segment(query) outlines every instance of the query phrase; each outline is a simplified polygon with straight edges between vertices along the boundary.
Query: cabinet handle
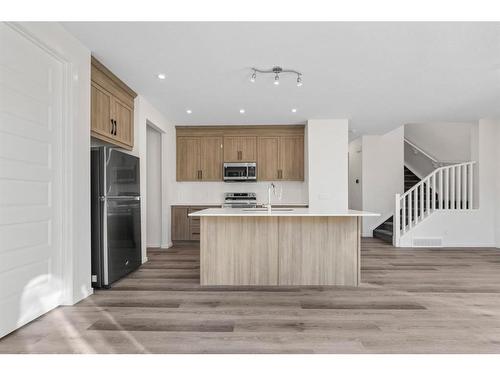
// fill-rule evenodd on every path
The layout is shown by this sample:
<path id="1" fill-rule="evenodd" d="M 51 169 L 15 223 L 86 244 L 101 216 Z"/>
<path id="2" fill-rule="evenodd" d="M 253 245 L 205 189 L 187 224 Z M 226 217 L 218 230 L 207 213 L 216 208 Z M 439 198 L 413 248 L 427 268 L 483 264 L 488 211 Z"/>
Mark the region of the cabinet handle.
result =
<path id="1" fill-rule="evenodd" d="M 202 176 L 202 170 L 200 170 L 200 179 L 204 178 Z"/>
<path id="2" fill-rule="evenodd" d="M 242 160 L 242 151 L 238 151 L 238 160 Z"/>
<path id="3" fill-rule="evenodd" d="M 284 178 L 282 177 L 283 175 L 281 168 L 279 171 L 278 169 L 278 178 L 280 179 Z"/>
<path id="4" fill-rule="evenodd" d="M 111 128 L 110 132 L 113 136 L 114 132 L 114 124 L 113 119 L 110 119 L 111 124 Z"/>
<path id="5" fill-rule="evenodd" d="M 115 130 L 114 131 L 114 135 L 117 135 L 117 124 L 116 120 L 114 120 Z"/>

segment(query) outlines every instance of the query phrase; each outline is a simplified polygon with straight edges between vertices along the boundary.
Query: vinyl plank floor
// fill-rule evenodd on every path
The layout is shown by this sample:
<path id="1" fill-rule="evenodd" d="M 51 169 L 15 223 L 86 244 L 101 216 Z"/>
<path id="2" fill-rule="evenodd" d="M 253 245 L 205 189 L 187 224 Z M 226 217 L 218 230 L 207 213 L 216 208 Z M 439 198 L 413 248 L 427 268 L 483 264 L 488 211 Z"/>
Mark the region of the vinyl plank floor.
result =
<path id="1" fill-rule="evenodd" d="M 377 239 L 363 239 L 361 245 L 361 284 L 359 288 L 336 287 L 202 287 L 199 283 L 199 248 L 195 245 L 185 245 L 168 249 L 148 249 L 148 262 L 107 290 L 96 290 L 94 294 L 76 305 L 59 307 L 0 340 L 0 353 L 500 353 L 500 250 L 491 248 L 397 249 Z"/>

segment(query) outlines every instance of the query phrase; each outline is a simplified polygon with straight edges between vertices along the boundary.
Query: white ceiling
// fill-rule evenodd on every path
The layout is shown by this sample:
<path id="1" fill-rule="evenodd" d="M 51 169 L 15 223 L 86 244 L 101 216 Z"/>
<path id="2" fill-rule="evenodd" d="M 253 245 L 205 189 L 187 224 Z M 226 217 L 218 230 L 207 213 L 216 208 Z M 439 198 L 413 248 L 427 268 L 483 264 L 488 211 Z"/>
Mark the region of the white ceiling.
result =
<path id="1" fill-rule="evenodd" d="M 473 122 L 480 118 L 500 116 L 500 23 L 259 23 L 173 23 L 80 22 L 62 24 L 89 48 L 96 57 L 135 90 L 141 94 L 175 124 L 265 124 L 302 123 L 311 118 L 349 118 L 357 134 L 381 134 L 404 123 L 439 122 Z M 295 76 L 283 76 L 279 87 L 272 84 L 273 77 L 261 77 L 253 84 L 249 82 L 250 67 L 268 68 L 277 65 L 303 72 L 304 86 L 296 87 Z M 159 81 L 157 73 L 166 73 L 167 79 Z M 247 111 L 244 115 L 239 114 L 240 107 Z M 298 108 L 297 114 L 291 113 L 291 108 Z M 190 109 L 194 112 L 189 116 L 185 109 Z"/>

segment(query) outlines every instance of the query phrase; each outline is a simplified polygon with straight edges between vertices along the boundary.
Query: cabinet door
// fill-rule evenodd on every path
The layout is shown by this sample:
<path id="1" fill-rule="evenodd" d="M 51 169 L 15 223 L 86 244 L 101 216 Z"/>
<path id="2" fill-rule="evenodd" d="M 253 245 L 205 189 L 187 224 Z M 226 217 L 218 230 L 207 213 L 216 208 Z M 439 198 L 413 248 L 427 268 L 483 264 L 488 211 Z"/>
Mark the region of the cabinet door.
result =
<path id="1" fill-rule="evenodd" d="M 224 162 L 236 162 L 240 161 L 239 156 L 240 156 L 239 143 L 239 137 L 224 137 L 224 145 L 223 150 L 224 158 Z"/>
<path id="2" fill-rule="evenodd" d="M 257 166 L 258 180 L 265 181 L 270 181 L 278 179 L 278 172 L 279 166 L 278 162 L 279 154 L 279 137 L 259 137 L 258 139 Z"/>
<path id="3" fill-rule="evenodd" d="M 190 240 L 190 225 L 188 213 L 188 207 L 177 207 L 173 206 L 171 209 L 171 218 L 172 218 L 171 222 L 172 240 Z"/>
<path id="4" fill-rule="evenodd" d="M 222 150 L 223 152 L 222 143 L 222 137 L 213 137 L 205 136 L 200 138 L 200 159 L 201 179 L 207 181 L 222 181 Z"/>
<path id="5" fill-rule="evenodd" d="M 201 179 L 200 156 L 200 137 L 177 137 L 177 156 L 176 171 L 177 181 L 195 181 Z"/>
<path id="6" fill-rule="evenodd" d="M 115 127 L 115 136 L 116 140 L 128 146 L 133 147 L 133 110 L 131 109 L 119 100 L 115 98 L 113 100 L 113 118 L 116 122 Z"/>
<path id="7" fill-rule="evenodd" d="M 256 137 L 253 137 L 250 136 L 246 137 L 239 137 L 239 149 L 240 153 L 241 161 L 246 162 L 255 162 L 256 160 Z"/>
<path id="8" fill-rule="evenodd" d="M 106 137 L 112 138 L 114 137 L 112 133 L 113 129 L 113 125 L 111 121 L 111 113 L 112 97 L 108 92 L 93 83 L 91 86 L 91 131 Z"/>
<path id="9" fill-rule="evenodd" d="M 302 181 L 304 178 L 304 140 L 303 136 L 280 136 L 279 154 L 280 168 L 279 177 L 283 180 L 289 180 Z"/>
<path id="10" fill-rule="evenodd" d="M 224 138 L 224 162 L 252 162 L 256 161 L 256 137 L 250 136 L 229 136 Z"/>

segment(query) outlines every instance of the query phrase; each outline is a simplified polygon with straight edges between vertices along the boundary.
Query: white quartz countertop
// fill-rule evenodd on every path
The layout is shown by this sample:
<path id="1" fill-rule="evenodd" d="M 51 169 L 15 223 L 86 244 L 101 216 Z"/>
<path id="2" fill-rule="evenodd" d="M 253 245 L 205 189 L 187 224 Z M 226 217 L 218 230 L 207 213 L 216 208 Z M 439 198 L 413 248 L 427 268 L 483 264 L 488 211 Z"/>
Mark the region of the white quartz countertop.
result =
<path id="1" fill-rule="evenodd" d="M 198 217 L 231 216 L 257 216 L 261 217 L 272 216 L 280 217 L 299 216 L 328 216 L 332 217 L 347 216 L 361 217 L 362 216 L 380 216 L 380 214 L 371 212 L 351 210 L 338 211 L 313 209 L 309 208 L 273 208 L 270 214 L 267 209 L 259 208 L 250 208 L 246 209 L 240 208 L 210 208 L 189 214 L 189 216 Z"/>

